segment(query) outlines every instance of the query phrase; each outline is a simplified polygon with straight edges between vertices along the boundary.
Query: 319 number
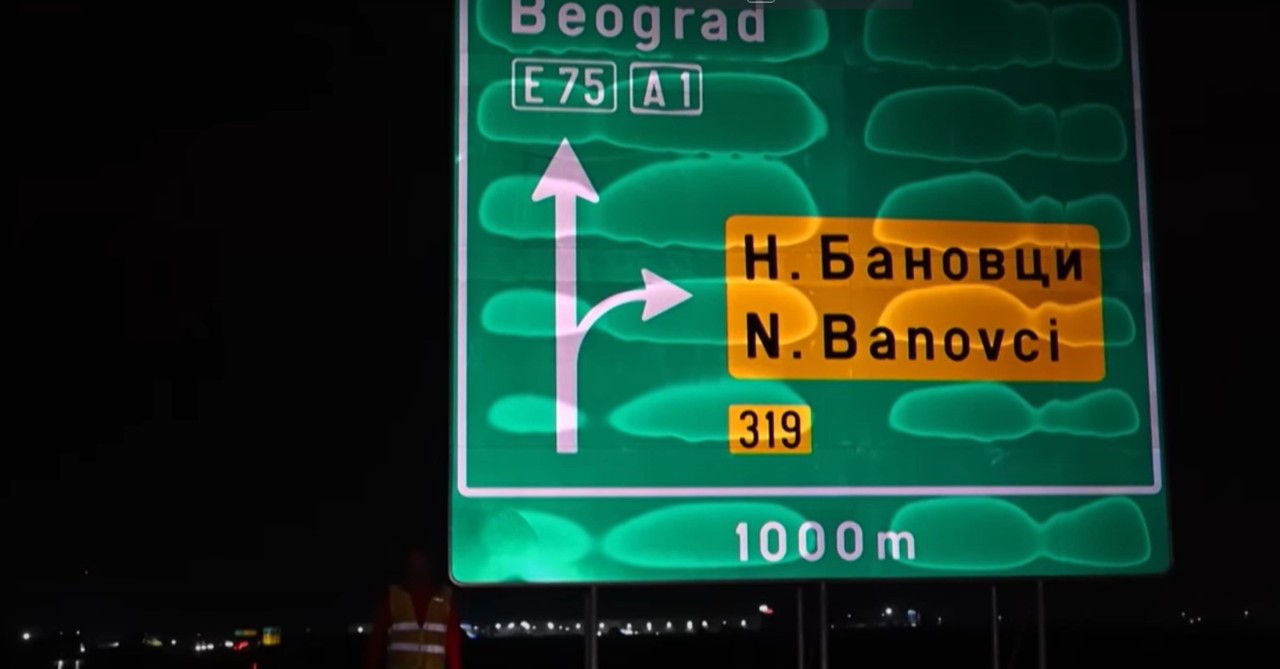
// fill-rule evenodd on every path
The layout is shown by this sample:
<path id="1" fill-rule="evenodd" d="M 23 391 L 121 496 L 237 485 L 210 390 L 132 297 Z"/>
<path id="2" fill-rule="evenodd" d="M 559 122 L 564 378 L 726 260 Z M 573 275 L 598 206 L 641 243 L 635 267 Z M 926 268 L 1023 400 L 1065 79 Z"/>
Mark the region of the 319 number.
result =
<path id="1" fill-rule="evenodd" d="M 763 445 L 772 449 L 777 443 L 786 448 L 794 449 L 799 446 L 801 438 L 801 419 L 797 412 L 789 410 L 778 413 L 773 411 L 765 411 L 762 417 L 755 411 L 750 409 L 740 412 L 739 419 L 745 422 L 748 436 L 739 437 L 739 444 L 746 449 L 751 449 L 761 445 L 760 427 L 762 423 L 766 433 Z M 777 434 L 779 430 L 782 434 L 779 438 Z"/>
<path id="2" fill-rule="evenodd" d="M 808 406 L 735 405 L 730 407 L 730 452 L 739 454 L 756 453 L 789 453 L 802 454 L 812 452 L 809 436 L 811 414 Z"/>

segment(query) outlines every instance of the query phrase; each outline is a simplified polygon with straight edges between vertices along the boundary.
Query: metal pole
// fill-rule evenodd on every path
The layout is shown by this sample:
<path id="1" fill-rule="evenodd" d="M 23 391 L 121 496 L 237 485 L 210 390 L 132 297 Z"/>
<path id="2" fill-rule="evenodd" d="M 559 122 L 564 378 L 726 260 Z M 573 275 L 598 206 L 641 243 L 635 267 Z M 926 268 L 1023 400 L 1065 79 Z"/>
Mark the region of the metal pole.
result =
<path id="1" fill-rule="evenodd" d="M 797 669 L 805 669 L 805 652 L 804 601 L 803 586 L 797 585 L 796 595 L 797 611 Z"/>
<path id="2" fill-rule="evenodd" d="M 583 627 L 586 650 L 586 669 L 598 669 L 598 630 L 597 589 L 594 585 L 589 588 L 587 596 L 585 621 Z"/>
<path id="3" fill-rule="evenodd" d="M 1038 665 L 1039 669 L 1046 669 L 1047 665 L 1047 642 L 1044 591 L 1044 583 L 1043 579 L 1037 579 L 1037 621 L 1038 643 Z"/>
<path id="4" fill-rule="evenodd" d="M 992 651 L 992 665 L 993 669 L 999 669 L 1001 654 L 999 632 L 999 622 L 997 586 L 992 585 L 991 590 L 991 629 Z"/>
<path id="5" fill-rule="evenodd" d="M 827 586 L 826 581 L 821 581 L 819 587 L 819 628 L 820 626 L 819 665 L 820 669 L 828 669 L 829 665 L 828 644 L 829 629 L 828 616 L 828 609 Z"/>

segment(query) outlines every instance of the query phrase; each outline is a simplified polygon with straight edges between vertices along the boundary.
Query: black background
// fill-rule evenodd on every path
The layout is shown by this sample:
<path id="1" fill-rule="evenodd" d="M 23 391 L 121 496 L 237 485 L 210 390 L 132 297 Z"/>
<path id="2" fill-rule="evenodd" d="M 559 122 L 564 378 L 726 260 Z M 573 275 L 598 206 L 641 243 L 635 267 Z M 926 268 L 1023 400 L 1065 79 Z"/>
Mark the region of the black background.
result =
<path id="1" fill-rule="evenodd" d="M 449 3 L 344 4 L 182 3 L 146 7 L 27 3 L 11 27 L 7 105 L 17 208 L 5 254 L 8 405 L 6 574 L 21 611 L 52 610 L 73 595 L 101 609 L 142 616 L 204 607 L 349 611 L 384 581 L 397 544 L 416 533 L 443 548 L 446 525 L 450 341 L 453 20 Z M 1176 567 L 1164 579 L 1061 587 L 1057 602 L 1087 610 L 1111 600 L 1252 597 L 1278 585 L 1273 564 L 1277 478 L 1272 385 L 1276 143 L 1273 10 L 1260 3 L 1144 3 L 1144 81 L 1167 454 L 1169 460 Z"/>

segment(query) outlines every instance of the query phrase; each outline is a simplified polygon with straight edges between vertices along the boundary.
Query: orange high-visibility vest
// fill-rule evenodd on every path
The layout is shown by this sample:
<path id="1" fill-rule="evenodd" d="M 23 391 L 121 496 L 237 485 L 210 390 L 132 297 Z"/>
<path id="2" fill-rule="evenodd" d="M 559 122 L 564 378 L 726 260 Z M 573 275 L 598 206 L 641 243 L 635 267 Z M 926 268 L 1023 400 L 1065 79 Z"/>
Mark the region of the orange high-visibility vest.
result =
<path id="1" fill-rule="evenodd" d="M 432 597 L 424 623 L 419 625 L 411 596 L 405 589 L 392 585 L 389 589 L 391 625 L 388 631 L 388 669 L 445 669 L 445 638 L 451 610 L 451 590 L 445 587 Z"/>

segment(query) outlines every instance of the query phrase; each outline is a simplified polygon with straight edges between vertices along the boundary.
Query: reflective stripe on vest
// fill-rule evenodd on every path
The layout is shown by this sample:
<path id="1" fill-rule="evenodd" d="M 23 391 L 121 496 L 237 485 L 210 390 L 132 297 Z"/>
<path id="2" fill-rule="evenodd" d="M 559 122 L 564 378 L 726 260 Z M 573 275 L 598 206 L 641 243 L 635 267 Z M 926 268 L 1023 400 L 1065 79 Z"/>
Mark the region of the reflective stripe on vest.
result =
<path id="1" fill-rule="evenodd" d="M 446 625 L 442 623 L 427 622 L 420 626 L 415 622 L 396 622 L 389 629 L 394 632 L 401 631 L 414 632 L 423 631 L 443 633 L 447 631 Z"/>
<path id="2" fill-rule="evenodd" d="M 389 645 L 389 650 L 395 652 L 424 653 L 422 654 L 442 655 L 446 652 L 444 645 L 430 644 L 418 644 L 402 642 L 396 642 Z"/>

